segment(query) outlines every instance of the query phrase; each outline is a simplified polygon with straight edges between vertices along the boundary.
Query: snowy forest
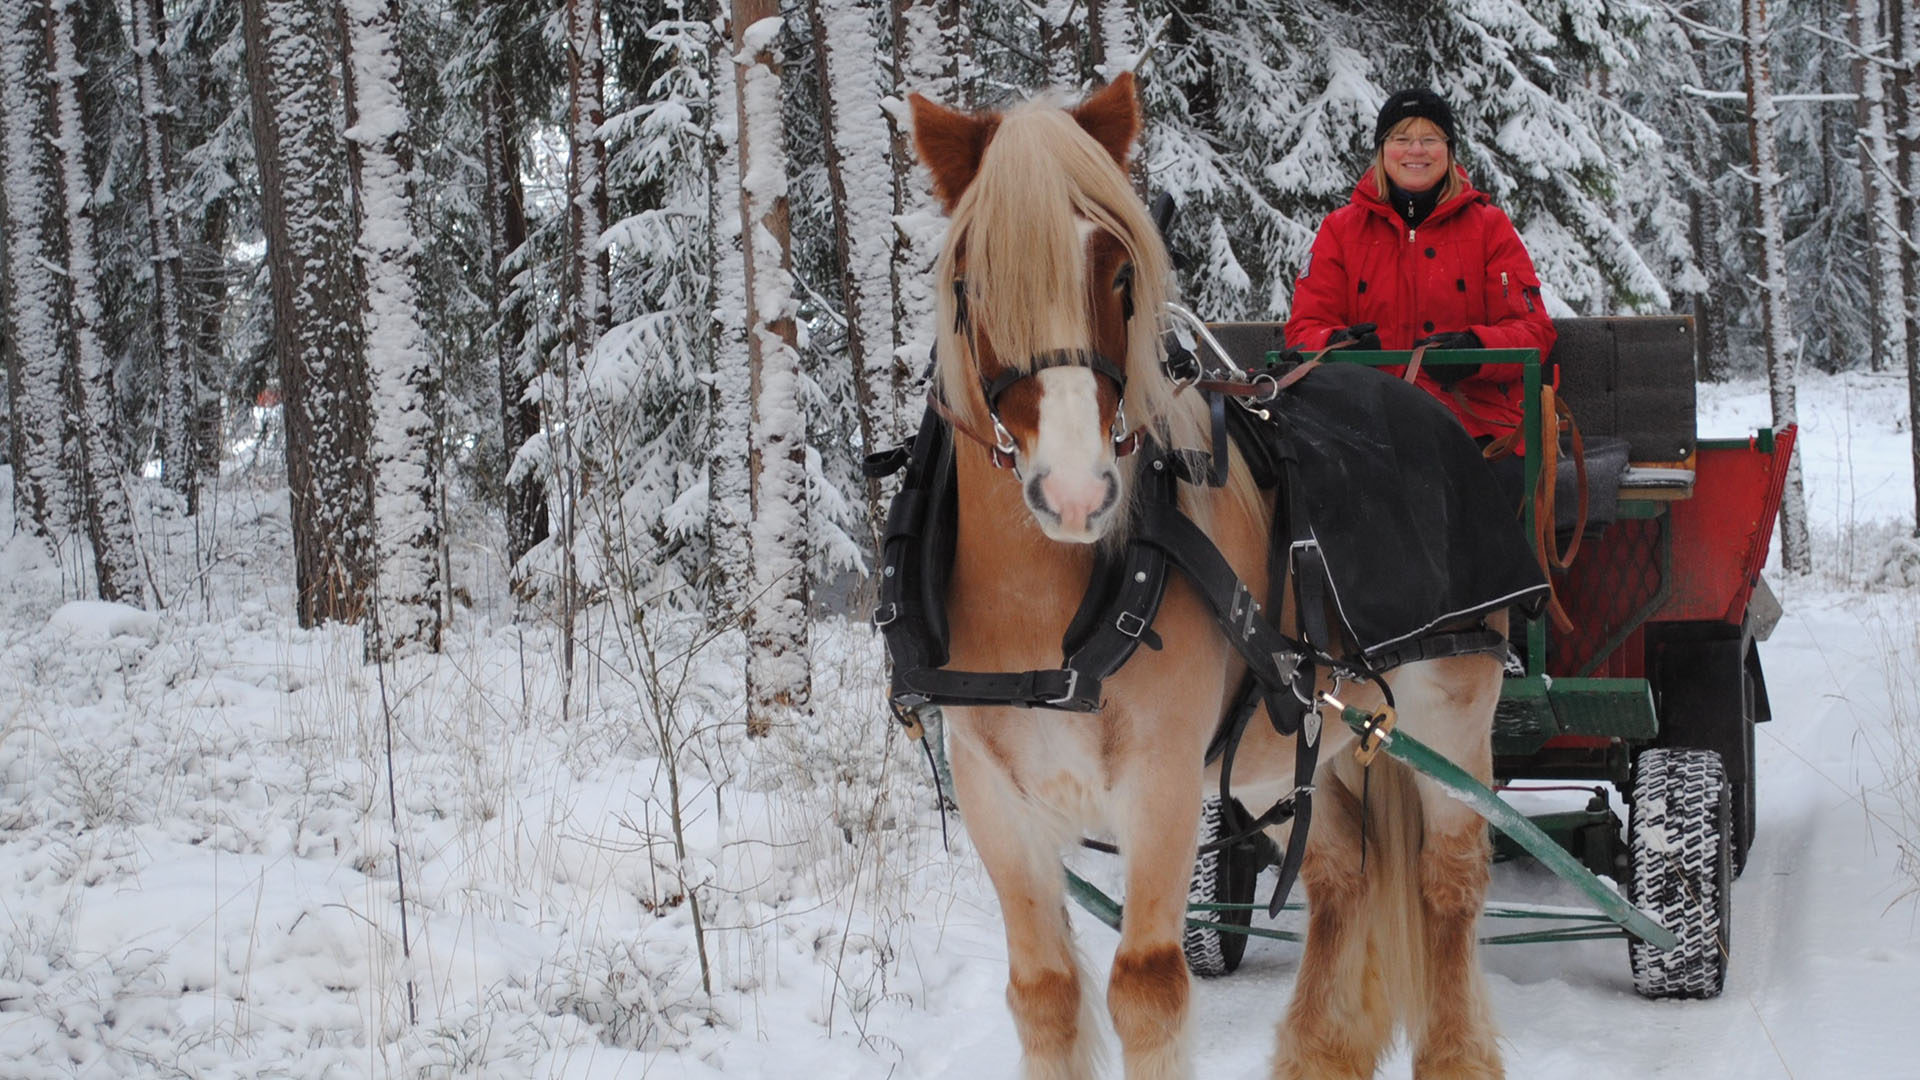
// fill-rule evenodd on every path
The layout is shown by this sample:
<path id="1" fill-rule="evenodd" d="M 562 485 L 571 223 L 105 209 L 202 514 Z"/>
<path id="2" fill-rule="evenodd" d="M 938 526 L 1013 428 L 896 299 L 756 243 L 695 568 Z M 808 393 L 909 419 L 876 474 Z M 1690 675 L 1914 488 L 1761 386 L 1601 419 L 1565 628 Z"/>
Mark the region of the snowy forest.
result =
<path id="1" fill-rule="evenodd" d="M 1515 217 L 1559 314 L 1681 312 L 1698 319 L 1702 378 L 1766 369 L 1784 424 L 1798 367 L 1900 369 L 1919 347 L 1910 177 L 1920 168 L 1920 8 L 1870 0 L 1667 4 L 1457 2 L 1424 4 L 893 3 L 815 0 L 803 5 L 451 0 L 54 0 L 9 5 L 4 29 L 7 443 L 22 522 L 70 563 L 77 591 L 145 607 L 178 603 L 143 570 L 134 508 L 192 516 L 205 478 L 243 440 L 254 457 L 285 455 L 300 623 L 363 622 L 375 653 L 435 646 L 462 593 L 448 549 L 476 542 L 498 548 L 526 617 L 565 625 L 613 592 L 748 628 L 751 732 L 806 700 L 807 610 L 843 610 L 858 592 L 885 494 L 857 465 L 917 422 L 932 310 L 926 276 L 943 226 L 911 153 L 904 95 L 989 107 L 1046 86 L 1076 90 L 1136 71 L 1150 115 L 1136 177 L 1143 192 L 1174 195 L 1187 303 L 1211 319 L 1280 319 L 1319 219 L 1343 201 L 1367 155 L 1374 111 L 1400 85 L 1430 85 L 1456 104 L 1469 174 Z M 1805 558 L 1789 495 L 1789 560 Z"/>
<path id="2" fill-rule="evenodd" d="M 378 895 L 381 961 L 345 979 L 406 986 L 371 1011 L 380 1046 L 439 1002 L 446 1061 L 495 1060 L 518 1044 L 463 1029 L 406 913 L 464 910 L 505 924 L 528 875 L 616 856 L 526 854 L 488 832 L 453 872 L 434 845 L 441 797 L 487 804 L 470 817 L 536 838 L 559 825 L 499 800 L 475 746 L 523 744 L 490 702 L 508 687 L 578 777 L 611 760 L 649 761 L 646 821 L 621 822 L 638 870 L 619 870 L 621 915 L 539 988 L 536 1014 L 596 1026 L 601 1042 L 640 1050 L 689 1045 L 752 1008 L 726 999 L 782 962 L 743 934 L 797 890 L 734 832 L 745 804 L 777 817 L 779 785 L 830 791 L 822 857 L 895 919 L 915 917 L 872 868 L 926 840 L 872 838 L 937 804 L 919 780 L 889 788 L 881 777 L 924 767 L 884 714 L 867 576 L 890 490 L 860 462 L 910 435 L 923 412 L 942 218 L 912 148 L 907 94 L 964 107 L 999 107 L 1051 86 L 1070 96 L 1131 70 L 1148 115 L 1134 177 L 1143 197 L 1174 195 L 1183 303 L 1210 320 L 1280 320 L 1321 218 L 1344 202 L 1371 153 L 1375 113 L 1394 90 L 1428 85 L 1453 103 L 1463 167 L 1519 227 L 1556 315 L 1687 314 L 1697 321 L 1699 380 L 1766 379 L 1772 422 L 1793 423 L 1805 373 L 1882 372 L 1920 394 L 1920 0 L 795 0 L 0 0 L 0 349 L 7 371 L 3 449 L 15 530 L 6 565 L 51 568 L 59 596 L 202 620 L 279 619 L 321 635 L 284 651 L 356 672 L 347 733 L 318 720 L 299 739 L 337 739 L 349 763 L 336 791 L 305 773 L 304 806 L 348 806 L 376 825 L 322 825 L 287 842 L 303 858 L 327 835 Z M 838 933 L 825 1026 L 888 1000 L 889 937 Z M 617 937 L 644 918 L 692 921 L 666 975 Z M 396 738 L 403 754 L 445 754 L 447 785 L 433 796 L 392 790 Z M 1811 537 L 1796 472 L 1780 530 L 1786 569 L 1807 569 Z M 54 954 L 55 933 L 15 913 L 16 940 Z M 0 1010 L 23 979 L 10 948 L 0 964 Z M 487 691 L 417 690 L 450 669 Z M 480 972 L 467 1019 L 499 1007 Z M 166 1037 L 185 1062 L 201 1051 L 175 1024 Z M 118 966 L 95 987 L 144 978 Z"/>

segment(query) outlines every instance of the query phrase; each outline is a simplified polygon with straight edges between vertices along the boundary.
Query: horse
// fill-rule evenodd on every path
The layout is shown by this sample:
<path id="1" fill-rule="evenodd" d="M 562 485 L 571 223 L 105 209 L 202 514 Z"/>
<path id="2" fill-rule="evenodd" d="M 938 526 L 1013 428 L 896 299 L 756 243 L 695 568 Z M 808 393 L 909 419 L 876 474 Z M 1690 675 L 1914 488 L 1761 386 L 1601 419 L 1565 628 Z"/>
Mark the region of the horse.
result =
<path id="1" fill-rule="evenodd" d="M 1207 404 L 1165 370 L 1164 313 L 1174 287 L 1170 256 L 1127 172 L 1142 121 L 1131 74 L 1122 74 L 1074 107 L 1041 98 L 1001 112 L 962 112 L 910 95 L 915 145 L 950 224 L 934 270 L 937 313 L 935 395 L 952 430 L 957 512 L 946 612 L 952 667 L 1014 672 L 1049 665 L 1089 583 L 1097 553 L 1124 543 L 1132 524 L 1141 432 L 1169 447 L 1208 446 Z M 1158 647 L 1140 650 L 1106 681 L 1096 712 L 984 705 L 944 710 L 955 799 L 1000 902 L 1010 962 L 1006 992 L 1027 1080 L 1084 1080 L 1095 1075 L 1105 1052 L 1096 993 L 1072 940 L 1064 898 L 1063 852 L 1090 831 L 1112 836 L 1125 858 L 1123 919 L 1103 998 L 1129 1080 L 1192 1077 L 1187 1030 L 1192 989 L 1181 945 L 1206 784 L 1217 781 L 1206 751 L 1246 667 L 1194 585 L 1173 575 L 1152 625 Z M 1308 929 L 1293 995 L 1276 1034 L 1274 1080 L 1370 1078 L 1400 1029 L 1413 1045 L 1415 1076 L 1428 1080 L 1503 1076 L 1475 935 L 1491 859 L 1484 821 L 1434 783 L 1383 757 L 1365 775 L 1343 724 L 1327 722 L 1301 876 L 1308 896 Z M 1500 659 L 1482 652 L 1405 664 L 1385 676 L 1404 729 L 1486 782 L 1492 777 L 1490 727 L 1502 680 Z M 1267 596 L 1275 495 L 1257 487 L 1237 450 L 1223 487 L 1181 484 L 1179 508 L 1204 531 L 1254 597 Z M 1233 794 L 1251 807 L 1293 787 L 1294 740 L 1255 716 L 1233 769 Z M 1384 698 L 1378 686 L 1347 686 L 1348 702 L 1368 709 Z M 1292 601 L 1269 613 L 1283 633 L 1297 625 Z M 1505 610 L 1483 617 L 1505 642 Z"/>

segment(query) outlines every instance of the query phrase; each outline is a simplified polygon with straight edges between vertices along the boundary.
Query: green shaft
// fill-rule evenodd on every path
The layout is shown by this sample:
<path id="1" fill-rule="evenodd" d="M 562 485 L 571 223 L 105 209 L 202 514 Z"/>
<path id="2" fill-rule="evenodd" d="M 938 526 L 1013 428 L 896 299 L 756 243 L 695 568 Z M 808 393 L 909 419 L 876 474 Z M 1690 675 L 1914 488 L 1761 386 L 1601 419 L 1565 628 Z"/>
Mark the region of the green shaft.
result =
<path id="1" fill-rule="evenodd" d="M 1442 785 L 1563 879 L 1581 890 L 1610 919 L 1641 940 L 1664 951 L 1676 947 L 1676 936 L 1608 887 L 1539 828 L 1460 767 L 1407 734 L 1395 730 L 1382 749 Z M 1348 706 L 1342 710 L 1342 719 L 1358 734 L 1365 734 L 1372 715 L 1368 711 Z"/>

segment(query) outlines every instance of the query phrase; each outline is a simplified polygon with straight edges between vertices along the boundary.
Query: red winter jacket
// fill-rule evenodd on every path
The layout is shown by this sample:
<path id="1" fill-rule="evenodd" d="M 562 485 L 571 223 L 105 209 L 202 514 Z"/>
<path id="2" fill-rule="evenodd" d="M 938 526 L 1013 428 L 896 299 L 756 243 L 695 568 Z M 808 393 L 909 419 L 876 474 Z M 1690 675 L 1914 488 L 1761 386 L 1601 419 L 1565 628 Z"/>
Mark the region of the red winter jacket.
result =
<path id="1" fill-rule="evenodd" d="M 1322 347 L 1333 330 L 1361 323 L 1375 322 L 1382 349 L 1409 350 L 1413 341 L 1437 332 L 1472 330 L 1487 348 L 1537 348 L 1544 362 L 1557 336 L 1541 300 L 1538 274 L 1508 216 L 1468 183 L 1466 173 L 1455 165 L 1464 190 L 1434 209 L 1414 230 L 1378 196 L 1371 169 L 1359 180 L 1349 204 L 1328 215 L 1314 240 L 1308 269 L 1297 278 L 1285 339 L 1294 347 L 1308 352 Z M 1416 382 L 1450 407 L 1473 436 L 1501 435 L 1521 424 L 1524 414 L 1521 365 L 1487 365 L 1455 386 L 1468 405 L 1465 409 L 1423 369 Z"/>

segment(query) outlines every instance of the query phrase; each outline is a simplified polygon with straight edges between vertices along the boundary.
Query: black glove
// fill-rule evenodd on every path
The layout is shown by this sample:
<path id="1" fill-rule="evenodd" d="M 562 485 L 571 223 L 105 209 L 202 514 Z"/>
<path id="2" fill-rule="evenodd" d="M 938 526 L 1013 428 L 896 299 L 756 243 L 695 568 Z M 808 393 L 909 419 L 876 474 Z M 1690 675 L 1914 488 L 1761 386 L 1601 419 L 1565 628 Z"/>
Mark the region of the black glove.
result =
<path id="1" fill-rule="evenodd" d="M 1483 343 L 1472 330 L 1436 333 L 1415 341 L 1414 347 L 1425 345 L 1437 350 L 1483 349 Z M 1481 370 L 1481 364 L 1435 365 L 1422 368 L 1441 388 L 1450 388 Z"/>
<path id="2" fill-rule="evenodd" d="M 1305 362 L 1305 356 L 1297 349 L 1289 347 L 1267 353 L 1265 360 L 1265 365 L 1267 369 L 1280 368 L 1291 368 Z"/>
<path id="3" fill-rule="evenodd" d="M 1380 351 L 1381 343 L 1376 331 L 1377 323 L 1363 323 L 1338 329 L 1331 333 L 1325 343 L 1330 347 L 1345 342 L 1352 342 L 1352 348 L 1365 351 Z"/>
<path id="4" fill-rule="evenodd" d="M 1413 342 L 1414 347 L 1425 345 L 1437 350 L 1477 349 L 1484 347 L 1482 342 L 1472 330 L 1455 331 L 1432 334 Z"/>

